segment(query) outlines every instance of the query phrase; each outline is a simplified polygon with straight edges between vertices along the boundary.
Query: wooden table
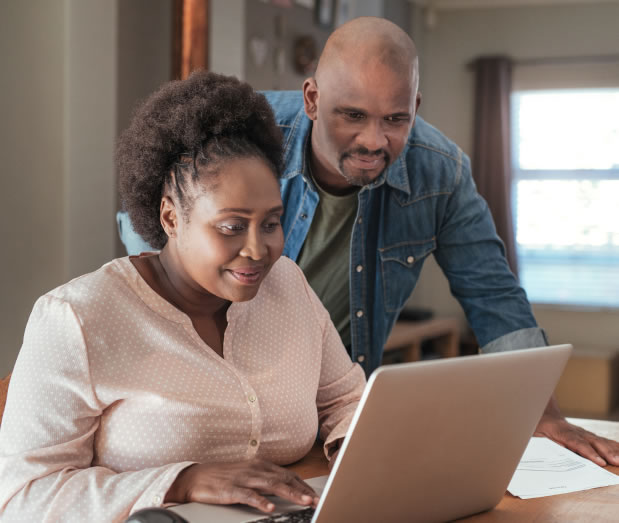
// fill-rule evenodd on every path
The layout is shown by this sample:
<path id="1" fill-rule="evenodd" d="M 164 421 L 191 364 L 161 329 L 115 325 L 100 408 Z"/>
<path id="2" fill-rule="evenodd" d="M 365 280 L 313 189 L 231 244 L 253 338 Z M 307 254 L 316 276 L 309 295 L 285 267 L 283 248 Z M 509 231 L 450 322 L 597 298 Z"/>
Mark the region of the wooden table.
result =
<path id="1" fill-rule="evenodd" d="M 459 355 L 459 344 L 460 330 L 459 321 L 455 318 L 433 318 L 428 320 L 414 321 L 397 321 L 394 326 L 384 346 L 384 352 L 401 349 L 404 362 L 417 361 L 421 359 L 421 343 L 426 340 L 432 340 L 434 348 L 441 357 L 454 357 Z"/>
<path id="2" fill-rule="evenodd" d="M 458 520 L 465 522 L 558 522 L 619 522 L 619 485 L 547 497 L 523 500 L 506 493 L 500 503 L 493 510 Z M 304 459 L 289 467 L 304 479 L 328 474 L 327 461 L 320 446 L 315 446 Z M 597 434 L 612 439 L 619 440 L 619 422 L 578 419 L 570 419 L 569 421 Z M 607 470 L 619 475 L 619 467 L 608 466 Z"/>

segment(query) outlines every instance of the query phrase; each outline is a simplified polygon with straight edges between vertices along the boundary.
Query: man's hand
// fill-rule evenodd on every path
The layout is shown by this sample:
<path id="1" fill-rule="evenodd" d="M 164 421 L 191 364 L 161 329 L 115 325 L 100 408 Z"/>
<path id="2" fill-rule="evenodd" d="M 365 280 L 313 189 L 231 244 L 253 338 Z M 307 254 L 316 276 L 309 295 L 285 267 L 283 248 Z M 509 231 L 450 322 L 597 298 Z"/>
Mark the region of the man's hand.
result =
<path id="1" fill-rule="evenodd" d="M 534 436 L 544 436 L 601 466 L 611 465 L 619 466 L 619 442 L 600 437 L 582 428 L 567 422 L 560 412 L 553 394 L 537 426 Z"/>
<path id="2" fill-rule="evenodd" d="M 254 459 L 249 461 L 237 463 L 219 463 L 190 465 L 179 474 L 166 495 L 164 502 L 173 502 L 180 503 L 195 502 L 215 504 L 246 504 L 267 513 L 272 512 L 275 507 L 264 495 L 275 495 L 299 505 L 316 507 L 319 499 L 314 490 L 291 471 L 261 459 Z"/>

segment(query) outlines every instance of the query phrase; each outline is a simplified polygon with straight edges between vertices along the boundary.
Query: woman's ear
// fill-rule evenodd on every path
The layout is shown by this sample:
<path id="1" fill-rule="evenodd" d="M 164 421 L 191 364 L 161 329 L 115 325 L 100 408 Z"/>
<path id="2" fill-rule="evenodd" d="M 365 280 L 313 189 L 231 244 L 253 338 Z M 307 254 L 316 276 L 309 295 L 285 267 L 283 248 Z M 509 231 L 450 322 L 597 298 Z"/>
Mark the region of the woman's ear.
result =
<path id="1" fill-rule="evenodd" d="M 168 238 L 172 238 L 176 237 L 178 222 L 178 216 L 175 204 L 171 198 L 167 195 L 162 197 L 160 207 L 160 222 Z"/>
<path id="2" fill-rule="evenodd" d="M 305 80 L 303 86 L 303 92 L 304 108 L 307 115 L 311 120 L 317 120 L 317 108 L 319 95 L 318 88 L 315 78 L 312 77 Z"/>

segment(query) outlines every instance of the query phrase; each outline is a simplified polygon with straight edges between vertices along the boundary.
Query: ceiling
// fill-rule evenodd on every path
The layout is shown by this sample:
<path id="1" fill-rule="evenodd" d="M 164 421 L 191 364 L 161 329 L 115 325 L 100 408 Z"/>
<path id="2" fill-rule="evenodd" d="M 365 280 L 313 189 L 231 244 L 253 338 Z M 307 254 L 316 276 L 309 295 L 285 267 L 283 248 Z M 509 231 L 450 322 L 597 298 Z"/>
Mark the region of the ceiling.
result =
<path id="1" fill-rule="evenodd" d="M 581 4 L 579 5 L 607 3 L 619 3 L 619 0 L 408 0 L 411 2 L 423 7 L 430 7 L 436 10 L 469 9 L 480 8 L 522 7 L 531 6 L 559 6 Z"/>

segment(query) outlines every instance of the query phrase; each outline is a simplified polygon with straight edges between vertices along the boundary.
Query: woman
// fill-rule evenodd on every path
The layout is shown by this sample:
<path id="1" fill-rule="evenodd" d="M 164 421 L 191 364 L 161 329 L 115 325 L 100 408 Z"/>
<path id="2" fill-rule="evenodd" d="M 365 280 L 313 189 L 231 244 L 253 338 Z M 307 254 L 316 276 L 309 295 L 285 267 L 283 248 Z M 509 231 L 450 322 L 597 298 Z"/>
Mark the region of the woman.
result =
<path id="1" fill-rule="evenodd" d="M 144 507 L 186 502 L 245 503 L 269 513 L 274 507 L 262 494 L 276 494 L 302 505 L 316 505 L 315 493 L 295 475 L 279 466 L 301 459 L 313 445 L 319 424 L 327 456 L 332 456 L 344 435 L 365 384 L 362 370 L 350 361 L 325 310 L 294 263 L 282 257 L 281 202 L 277 178 L 282 154 L 280 135 L 265 99 L 237 79 L 201 72 L 184 81 L 168 83 L 145 102 L 119 141 L 118 155 L 121 195 L 138 234 L 161 251 L 112 261 L 95 272 L 76 279 L 39 298 L 30 317 L 13 375 L 0 435 L 0 514 L 5 520 L 50 521 L 117 521 Z"/>

